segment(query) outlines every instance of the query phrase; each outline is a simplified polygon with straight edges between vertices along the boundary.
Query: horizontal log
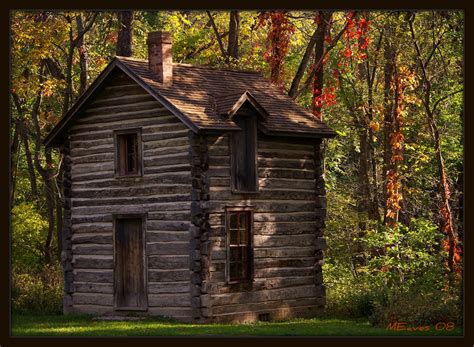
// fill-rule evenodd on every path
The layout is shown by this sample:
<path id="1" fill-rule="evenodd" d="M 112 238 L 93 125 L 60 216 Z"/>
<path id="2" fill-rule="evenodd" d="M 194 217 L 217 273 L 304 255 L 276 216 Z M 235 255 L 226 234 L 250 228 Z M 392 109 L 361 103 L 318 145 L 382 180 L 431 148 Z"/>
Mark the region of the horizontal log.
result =
<path id="1" fill-rule="evenodd" d="M 79 293 L 94 293 L 109 294 L 113 294 L 114 292 L 114 288 L 113 284 L 107 283 L 92 283 L 88 282 L 88 283 L 87 283 L 78 282 L 74 283 L 74 292 Z"/>
<path id="2" fill-rule="evenodd" d="M 104 148 L 112 148 L 113 151 L 113 149 L 114 141 L 112 137 L 104 139 L 99 139 L 91 141 L 83 142 L 85 141 L 71 141 L 71 154 L 73 153 L 81 150 L 94 149 L 98 150 Z"/>
<path id="3" fill-rule="evenodd" d="M 168 231 L 186 231 L 188 230 L 190 225 L 190 221 L 189 220 L 179 221 L 181 220 L 173 221 L 165 221 L 149 220 L 148 222 L 148 226 L 149 230 Z"/>
<path id="4" fill-rule="evenodd" d="M 95 132 L 91 134 L 72 134 L 70 138 L 72 142 L 76 142 L 81 141 L 81 142 L 88 141 L 92 141 L 97 140 L 106 139 L 110 141 L 113 141 L 113 132 L 108 130 L 104 130 L 106 131 Z"/>
<path id="5" fill-rule="evenodd" d="M 74 270 L 73 274 L 74 282 L 84 282 L 105 283 L 113 283 L 113 270 L 84 270 Z"/>
<path id="6" fill-rule="evenodd" d="M 86 173 L 86 174 L 99 173 L 109 173 L 113 174 L 115 169 L 113 161 L 109 161 L 105 162 L 105 161 L 98 164 L 99 163 L 87 164 L 77 164 L 73 165 L 71 171 L 74 182 L 74 176 Z"/>
<path id="7" fill-rule="evenodd" d="M 268 278 L 275 277 L 296 276 L 314 276 L 315 272 L 314 267 L 302 268 L 297 268 L 291 267 L 289 268 L 273 268 L 255 269 L 254 274 L 254 278 Z"/>
<path id="8" fill-rule="evenodd" d="M 144 152 L 144 156 L 145 158 L 157 156 L 162 155 L 167 155 L 184 153 L 189 156 L 189 144 L 183 144 L 185 145 L 173 146 L 162 146 L 154 148 L 147 148 Z"/>
<path id="9" fill-rule="evenodd" d="M 124 104 L 102 105 L 92 104 L 86 108 L 85 113 L 85 118 L 87 115 L 104 114 L 116 114 L 122 112 L 127 112 L 131 114 L 135 113 L 136 111 L 151 110 L 159 109 L 163 110 L 163 108 L 158 101 L 153 98 L 145 101 L 135 102 L 131 102 Z"/>
<path id="10" fill-rule="evenodd" d="M 113 226 L 111 222 L 107 223 L 77 223 L 77 222 L 72 224 L 72 229 L 74 233 L 104 233 L 112 232 Z"/>
<path id="11" fill-rule="evenodd" d="M 114 198 L 137 197 L 144 197 L 161 195 L 166 196 L 173 194 L 189 194 L 190 190 L 190 185 L 171 185 L 163 186 L 159 184 L 153 185 L 138 185 L 134 187 L 115 187 L 87 189 L 81 188 L 73 188 L 71 197 L 74 199 L 79 198 L 77 199 L 91 198 L 97 201 L 105 199 Z"/>
<path id="12" fill-rule="evenodd" d="M 113 306 L 114 302 L 114 298 L 112 294 L 89 293 L 73 293 L 73 303 L 74 305 L 79 304 L 87 304 L 98 305 Z"/>
<path id="13" fill-rule="evenodd" d="M 168 282 L 148 282 L 148 293 L 151 294 L 174 293 L 189 293 L 190 287 L 189 279 L 188 281 Z"/>
<path id="14" fill-rule="evenodd" d="M 271 190 L 260 190 L 257 196 L 259 200 L 280 201 L 285 200 L 303 200 L 312 201 L 315 199 L 315 195 L 314 191 L 303 191 L 280 189 L 273 189 Z M 248 194 L 236 194 L 231 192 L 230 188 L 221 188 L 211 187 L 210 191 L 210 195 L 211 199 L 222 200 L 227 200 L 231 201 L 238 200 L 243 200 L 248 199 Z"/>
<path id="15" fill-rule="evenodd" d="M 295 179 L 273 178 L 261 178 L 259 181 L 259 187 L 261 190 L 268 189 L 279 189 L 283 188 L 291 190 L 291 189 L 295 189 L 314 190 L 315 188 L 315 179 Z"/>
<path id="16" fill-rule="evenodd" d="M 122 188 L 150 186 L 170 187 L 187 184 L 191 187 L 191 174 L 188 166 L 188 170 L 184 171 L 160 173 L 151 175 L 151 174 L 144 175 L 143 177 L 131 177 L 116 179 L 95 180 L 78 182 L 73 182 L 73 189 L 79 189 L 84 188 L 88 189 L 97 188 Z"/>
<path id="17" fill-rule="evenodd" d="M 269 258 L 259 258 L 255 259 L 253 265 L 255 270 L 256 269 L 274 268 L 281 267 L 309 267 L 314 265 L 315 261 L 314 257 L 310 258 L 293 258 L 289 259 Z"/>
<path id="18" fill-rule="evenodd" d="M 301 258 L 306 257 L 310 257 L 314 256 L 315 250 L 315 246 L 308 246 L 304 247 L 287 247 L 275 248 L 277 247 L 264 248 L 262 247 L 254 248 L 254 258 L 278 258 L 299 257 Z"/>
<path id="19" fill-rule="evenodd" d="M 148 269 L 165 270 L 171 270 L 188 268 L 190 259 L 188 255 L 180 255 L 164 256 L 160 255 L 158 256 L 154 255 L 150 255 L 148 258 Z"/>
<path id="20" fill-rule="evenodd" d="M 290 212 L 304 212 L 313 211 L 317 208 L 315 202 L 311 201 L 298 200 L 296 201 L 286 201 L 282 202 L 278 201 L 274 201 L 252 200 L 247 199 L 239 202 L 235 200 L 232 205 L 237 206 L 243 206 L 254 205 L 255 207 L 254 212 L 277 212 L 281 213 Z M 203 205 L 207 208 L 209 213 L 218 211 L 219 212 L 223 211 L 226 205 L 229 205 L 229 201 L 224 200 L 222 201 L 217 201 L 213 199 Z"/>
<path id="21" fill-rule="evenodd" d="M 208 173 L 209 177 L 230 177 L 231 172 L 229 166 L 210 166 L 208 170 L 207 171 L 207 175 Z"/>
<path id="22" fill-rule="evenodd" d="M 286 320 L 292 318 L 312 318 L 323 314 L 323 304 L 320 305 L 321 299 L 317 299 L 317 307 L 313 304 L 306 306 L 288 306 L 276 305 L 272 308 L 265 307 L 259 310 L 240 312 L 233 312 L 226 314 L 215 314 L 213 311 L 213 322 L 218 323 L 244 323 L 255 322 L 259 320 L 259 314 L 264 313 L 269 314 L 271 320 Z"/>
<path id="23" fill-rule="evenodd" d="M 75 256 L 72 261 L 75 269 L 114 269 L 114 261 L 112 256 L 106 257 L 100 257 L 100 258 L 89 256 L 91 257 L 79 256 Z"/>
<path id="24" fill-rule="evenodd" d="M 177 118 L 164 108 L 154 108 L 147 112 L 142 112 L 137 117 L 136 113 L 131 116 L 139 121 L 153 119 L 155 124 L 171 124 L 180 122 Z M 114 122 L 119 122 L 124 120 L 128 120 L 132 117 L 127 116 L 122 113 L 117 115 L 115 112 L 110 114 L 97 115 L 93 116 L 89 115 L 78 120 L 77 123 L 79 125 L 85 124 L 90 125 L 95 125 Z"/>
<path id="25" fill-rule="evenodd" d="M 299 159 L 292 159 L 268 158 L 264 158 L 258 157 L 258 168 L 282 168 L 289 169 L 287 168 L 299 169 L 314 170 L 315 166 L 313 160 Z"/>
<path id="26" fill-rule="evenodd" d="M 96 99 L 103 99 L 110 98 L 114 97 L 114 98 L 132 95 L 149 95 L 142 87 L 137 84 L 131 85 L 125 85 L 107 86 L 106 89 L 99 94 Z"/>
<path id="27" fill-rule="evenodd" d="M 315 221 L 317 216 L 316 212 L 288 212 L 286 213 L 254 213 L 254 222 L 311 222 Z"/>
<path id="28" fill-rule="evenodd" d="M 114 160 L 114 153 L 112 152 L 109 152 L 105 153 L 101 153 L 99 154 L 95 153 L 90 155 L 80 156 L 72 156 L 72 161 L 73 165 L 82 164 L 95 164 L 105 162 L 109 162 Z"/>
<path id="29" fill-rule="evenodd" d="M 96 172 L 81 174 L 77 174 L 72 177 L 74 184 L 82 182 L 87 183 L 87 181 L 96 180 L 100 179 L 101 180 L 107 179 L 110 180 L 115 179 L 113 171 L 104 171 L 100 172 Z"/>
<path id="30" fill-rule="evenodd" d="M 90 107 L 98 107 L 116 105 L 127 105 L 127 104 L 143 102 L 148 101 L 154 101 L 158 103 L 152 96 L 147 93 L 145 94 L 131 95 L 127 95 L 119 97 L 110 97 L 106 98 L 102 97 L 91 102 Z"/>
<path id="31" fill-rule="evenodd" d="M 217 177 L 211 176 L 209 182 L 210 187 L 230 187 L 230 178 L 228 177 Z"/>
<path id="32" fill-rule="evenodd" d="M 183 164 L 190 164 L 190 159 L 188 153 L 179 153 L 177 154 L 166 154 L 155 156 L 148 156 L 144 158 L 144 168 L 150 168 L 170 165 Z"/>
<path id="33" fill-rule="evenodd" d="M 191 220 L 191 216 L 190 211 L 169 211 L 165 212 L 150 212 L 148 215 L 148 221 L 161 220 L 165 221 L 168 220 L 176 220 L 189 221 Z"/>
<path id="34" fill-rule="evenodd" d="M 210 155 L 208 161 L 209 165 L 212 166 L 224 166 L 222 165 L 230 166 L 231 161 L 229 156 L 227 155 L 218 156 L 216 155 Z"/>
<path id="35" fill-rule="evenodd" d="M 159 294 L 148 294 L 148 303 L 149 307 L 190 307 L 190 297 L 188 293 L 165 294 L 161 293 Z"/>
<path id="36" fill-rule="evenodd" d="M 72 246 L 73 252 L 74 254 L 81 255 L 113 255 L 113 246 L 110 242 L 110 244 L 96 244 L 92 245 L 88 244 L 75 244 Z"/>
<path id="37" fill-rule="evenodd" d="M 265 290 L 222 294 L 212 295 L 212 306 L 215 307 L 225 305 L 230 305 L 244 303 L 252 303 L 272 301 L 282 301 L 303 298 L 307 298 L 320 296 L 320 289 L 313 284 L 311 285 Z"/>
<path id="38" fill-rule="evenodd" d="M 182 241 L 188 241 L 189 239 L 189 234 L 186 229 L 186 231 L 150 231 L 151 227 L 149 226 L 148 225 L 147 240 L 149 242 L 159 242 Z"/>
<path id="39" fill-rule="evenodd" d="M 306 276 L 304 277 L 292 277 L 270 278 L 262 278 L 254 279 L 254 280 L 250 288 L 254 291 L 273 289 L 282 288 L 293 287 L 297 287 L 306 285 L 310 285 L 314 284 L 314 278 L 310 276 Z M 223 283 L 214 283 L 212 290 L 212 293 L 216 294 L 235 293 L 235 289 L 229 286 L 222 282 Z"/>
<path id="40" fill-rule="evenodd" d="M 155 141 L 162 140 L 187 136 L 188 130 L 186 127 L 185 129 L 183 124 L 183 128 L 179 130 L 174 131 L 164 132 L 149 134 L 142 134 L 142 140 L 145 141 Z"/>
<path id="41" fill-rule="evenodd" d="M 145 167 L 144 172 L 145 175 L 155 174 L 158 173 L 176 172 L 189 171 L 190 173 L 191 167 L 191 166 L 189 162 L 188 162 L 181 164 L 165 165 L 150 167 Z"/>
<path id="42" fill-rule="evenodd" d="M 117 205 L 101 206 L 99 210 L 96 206 L 88 206 L 72 207 L 73 215 L 78 214 L 83 215 L 90 214 L 92 215 L 97 212 L 104 213 L 127 214 L 140 214 L 145 213 L 148 211 L 167 211 L 184 210 L 189 211 L 191 202 L 190 201 L 178 202 L 174 201 L 172 202 L 154 203 L 138 205 Z"/>
<path id="43" fill-rule="evenodd" d="M 224 146 L 214 145 L 209 147 L 208 152 L 210 157 L 217 156 L 230 156 L 230 149 L 228 146 Z"/>
<path id="44" fill-rule="evenodd" d="M 156 120 L 159 116 L 149 117 L 147 113 L 142 116 L 135 116 L 135 112 L 131 112 L 127 115 L 125 114 L 121 115 L 122 119 L 117 119 L 113 121 L 104 121 L 100 123 L 92 123 L 88 122 L 83 124 L 73 126 L 70 131 L 71 134 L 78 135 L 89 133 L 93 133 L 107 130 L 112 131 L 141 127 L 142 129 L 142 134 L 145 127 L 159 131 L 164 127 L 176 128 L 179 124 L 178 123 L 164 124 L 157 124 Z M 156 114 L 155 109 L 149 109 L 149 113 Z"/>
<path id="45" fill-rule="evenodd" d="M 186 268 L 187 269 L 164 270 L 157 270 L 149 269 L 148 274 L 148 280 L 151 282 L 169 282 L 189 280 L 190 278 L 190 271 Z"/>
<path id="46" fill-rule="evenodd" d="M 134 197 L 132 196 L 128 198 L 120 197 L 122 198 L 112 198 L 102 199 L 86 198 L 80 200 L 76 198 L 71 199 L 72 201 L 72 207 L 93 206 L 104 206 L 127 205 L 129 206 L 134 205 L 145 205 L 162 203 L 173 202 L 177 202 L 190 201 L 190 194 L 174 194 L 172 195 L 168 195 L 145 197 Z"/>
<path id="47" fill-rule="evenodd" d="M 85 233 L 81 234 L 73 234 L 72 239 L 73 244 L 82 244 L 86 243 L 95 244 L 107 244 L 112 243 L 112 233 L 104 234 L 88 234 Z"/>
<path id="48" fill-rule="evenodd" d="M 189 242 L 156 242 L 150 243 L 150 241 L 147 245 L 147 255 L 184 255 L 189 253 Z"/>
<path id="49" fill-rule="evenodd" d="M 314 179 L 315 175 L 313 170 L 303 169 L 297 169 L 277 168 L 259 167 L 258 172 L 259 178 L 277 178 L 300 179 Z"/>
<path id="50" fill-rule="evenodd" d="M 314 233 L 317 227 L 318 227 L 318 223 L 314 221 L 297 221 L 293 222 L 254 222 L 254 235 L 286 235 L 309 234 Z"/>
<path id="51" fill-rule="evenodd" d="M 145 138 L 144 140 L 142 137 L 143 144 L 143 148 L 145 152 L 151 150 L 153 150 L 163 148 L 167 148 L 175 146 L 182 146 L 189 145 L 189 140 L 188 138 L 183 136 L 184 137 L 176 137 L 158 140 L 153 141 Z"/>
<path id="52" fill-rule="evenodd" d="M 227 135 L 221 135 L 219 136 L 209 136 L 206 138 L 208 145 L 208 147 L 210 150 L 216 146 L 228 146 L 229 144 L 229 136 Z"/>
<path id="53" fill-rule="evenodd" d="M 72 218 L 72 225 L 78 224 L 89 223 L 105 223 L 112 222 L 113 218 L 111 214 L 99 214 L 95 215 L 74 215 Z"/>

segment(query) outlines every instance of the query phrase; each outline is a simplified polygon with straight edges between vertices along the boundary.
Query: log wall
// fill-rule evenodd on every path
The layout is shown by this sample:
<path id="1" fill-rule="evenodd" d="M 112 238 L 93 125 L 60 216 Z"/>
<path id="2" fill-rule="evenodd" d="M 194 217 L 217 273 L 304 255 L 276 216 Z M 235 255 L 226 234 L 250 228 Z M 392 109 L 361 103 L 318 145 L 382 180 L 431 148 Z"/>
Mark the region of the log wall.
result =
<path id="1" fill-rule="evenodd" d="M 148 267 L 148 314 L 171 316 L 185 320 L 191 318 L 189 254 L 189 232 L 191 217 L 191 167 L 189 157 L 189 143 L 187 127 L 135 83 L 123 74 L 115 74 L 70 130 L 70 149 L 68 159 L 71 165 L 70 218 L 72 235 L 63 258 L 70 269 L 69 282 L 73 286 L 67 294 L 69 312 L 103 314 L 119 314 L 114 312 L 113 263 L 113 214 L 147 214 L 146 231 L 146 252 Z M 141 128 L 143 168 L 143 177 L 125 178 L 115 178 L 114 163 L 114 129 Z"/>
<path id="2" fill-rule="evenodd" d="M 209 216 L 210 231 L 208 236 L 210 252 L 209 279 L 201 285 L 208 295 L 201 296 L 201 305 L 205 302 L 212 321 L 254 321 L 262 318 L 261 314 L 272 320 L 290 317 L 314 316 L 321 312 L 324 304 L 324 289 L 321 270 L 325 241 L 323 234 L 325 211 L 325 195 L 321 164 L 320 141 L 271 138 L 258 133 L 258 160 L 259 194 L 232 194 L 230 186 L 230 155 L 228 135 L 212 136 L 207 139 L 209 168 L 207 173 L 209 178 L 209 201 L 204 205 Z M 254 278 L 251 284 L 225 284 L 226 249 L 225 206 L 253 206 L 254 220 L 253 250 L 254 258 Z"/>

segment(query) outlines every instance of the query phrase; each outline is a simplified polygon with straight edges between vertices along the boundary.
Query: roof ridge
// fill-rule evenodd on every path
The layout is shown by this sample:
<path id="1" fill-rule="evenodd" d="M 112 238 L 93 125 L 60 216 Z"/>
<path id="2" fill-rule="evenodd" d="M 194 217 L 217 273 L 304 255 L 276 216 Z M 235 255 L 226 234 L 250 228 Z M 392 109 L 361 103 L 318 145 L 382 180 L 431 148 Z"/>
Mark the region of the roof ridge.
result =
<path id="1" fill-rule="evenodd" d="M 174 66 L 179 66 L 204 69 L 209 69 L 223 71 L 228 71 L 242 73 L 251 73 L 261 75 L 263 74 L 259 71 L 247 69 L 234 69 L 226 67 L 222 67 L 206 65 L 199 65 L 184 63 L 173 63 Z M 133 57 L 121 56 L 117 55 L 114 57 L 120 60 L 128 60 L 144 62 L 148 62 L 148 59 L 137 58 Z"/>
<path id="2" fill-rule="evenodd" d="M 261 75 L 263 74 L 259 71 L 247 69 L 234 69 L 226 67 L 222 68 L 222 67 L 206 65 L 197 65 L 185 63 L 173 63 L 173 65 L 187 67 L 195 68 L 208 69 L 223 71 L 237 72 L 240 73 L 251 73 Z"/>

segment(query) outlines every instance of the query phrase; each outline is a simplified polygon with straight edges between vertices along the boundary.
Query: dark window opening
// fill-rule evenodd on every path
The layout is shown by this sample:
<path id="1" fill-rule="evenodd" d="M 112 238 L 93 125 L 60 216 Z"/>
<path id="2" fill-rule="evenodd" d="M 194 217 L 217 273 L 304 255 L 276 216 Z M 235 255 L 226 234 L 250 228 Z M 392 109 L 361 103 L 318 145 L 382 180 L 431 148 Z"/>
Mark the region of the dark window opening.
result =
<path id="1" fill-rule="evenodd" d="M 237 115 L 234 117 L 234 121 L 242 130 L 233 133 L 231 137 L 232 155 L 232 190 L 236 192 L 245 192 L 254 193 L 258 191 L 257 155 L 256 151 L 257 145 L 256 115 L 251 114 L 249 115 Z"/>
<path id="2" fill-rule="evenodd" d="M 116 170 L 119 176 L 141 175 L 141 157 L 140 146 L 139 131 L 123 133 L 118 133 L 116 136 L 116 149 L 117 153 L 116 160 L 117 161 Z"/>
<path id="3" fill-rule="evenodd" d="M 229 282 L 237 282 L 251 279 L 251 215 L 250 211 L 230 211 L 228 214 L 228 278 Z"/>

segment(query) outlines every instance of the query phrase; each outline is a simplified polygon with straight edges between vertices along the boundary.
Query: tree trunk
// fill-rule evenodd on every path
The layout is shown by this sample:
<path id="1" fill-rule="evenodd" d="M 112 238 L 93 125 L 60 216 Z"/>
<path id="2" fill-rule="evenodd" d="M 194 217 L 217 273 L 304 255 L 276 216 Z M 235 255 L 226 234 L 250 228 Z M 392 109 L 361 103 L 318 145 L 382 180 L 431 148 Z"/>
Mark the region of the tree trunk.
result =
<path id="1" fill-rule="evenodd" d="M 240 16 L 238 11 L 230 11 L 229 30 L 228 48 L 227 52 L 228 58 L 232 58 L 237 61 L 239 57 L 239 47 L 238 40 L 239 34 Z"/>
<path id="2" fill-rule="evenodd" d="M 117 44 L 117 55 L 121 56 L 125 56 L 127 57 L 132 56 L 132 29 L 133 15 L 133 11 L 120 11 L 117 15 L 119 23 L 118 37 Z"/>
<path id="3" fill-rule="evenodd" d="M 298 89 L 300 83 L 305 71 L 315 46 L 318 36 L 318 27 L 316 29 L 311 37 L 299 66 L 297 71 L 292 81 L 290 89 L 288 93 L 290 97 L 294 98 Z"/>
<path id="4" fill-rule="evenodd" d="M 322 118 L 321 110 L 322 106 L 320 98 L 321 98 L 324 84 L 324 73 L 323 64 L 318 64 L 319 61 L 323 60 L 325 51 L 324 46 L 325 37 L 327 33 L 328 23 L 332 16 L 332 12 L 322 11 L 318 11 L 318 25 L 316 37 L 315 58 L 315 65 L 316 71 L 313 83 L 313 93 L 312 98 L 313 114 L 320 119 Z"/>
<path id="5" fill-rule="evenodd" d="M 393 120 L 393 111 L 392 90 L 391 92 L 394 71 L 395 57 L 395 52 L 394 48 L 391 44 L 391 36 L 388 31 L 384 45 L 384 58 L 385 62 L 384 69 L 384 105 L 383 144 L 384 151 L 383 158 L 383 170 L 382 175 L 384 184 L 383 201 L 386 202 L 388 197 L 387 190 L 387 174 L 391 167 L 390 160 L 392 153 L 390 143 L 390 136 Z M 386 222 L 387 208 L 385 203 L 384 206 L 384 223 Z M 387 31 L 391 29 L 388 27 Z"/>
<path id="6" fill-rule="evenodd" d="M 9 193 L 10 201 L 10 208 L 14 207 L 13 206 L 15 190 L 16 162 L 17 164 L 19 145 L 19 131 L 18 127 L 17 122 L 13 122 L 13 138 L 10 139 L 10 178 L 10 195 Z"/>
<path id="7" fill-rule="evenodd" d="M 20 129 L 20 137 L 21 135 L 23 145 L 25 149 L 25 153 L 27 164 L 30 181 L 31 195 L 33 199 L 38 200 L 39 196 L 36 181 L 36 175 L 35 171 L 31 152 L 29 147 L 28 136 L 25 127 L 23 123 L 19 123 Z"/>
<path id="8" fill-rule="evenodd" d="M 79 94 L 83 93 L 87 87 L 88 73 L 88 60 L 85 42 L 84 41 L 84 27 L 81 15 L 77 15 L 76 19 L 78 34 L 80 38 L 77 42 L 77 49 L 79 54 L 80 66 L 80 83 Z"/>

